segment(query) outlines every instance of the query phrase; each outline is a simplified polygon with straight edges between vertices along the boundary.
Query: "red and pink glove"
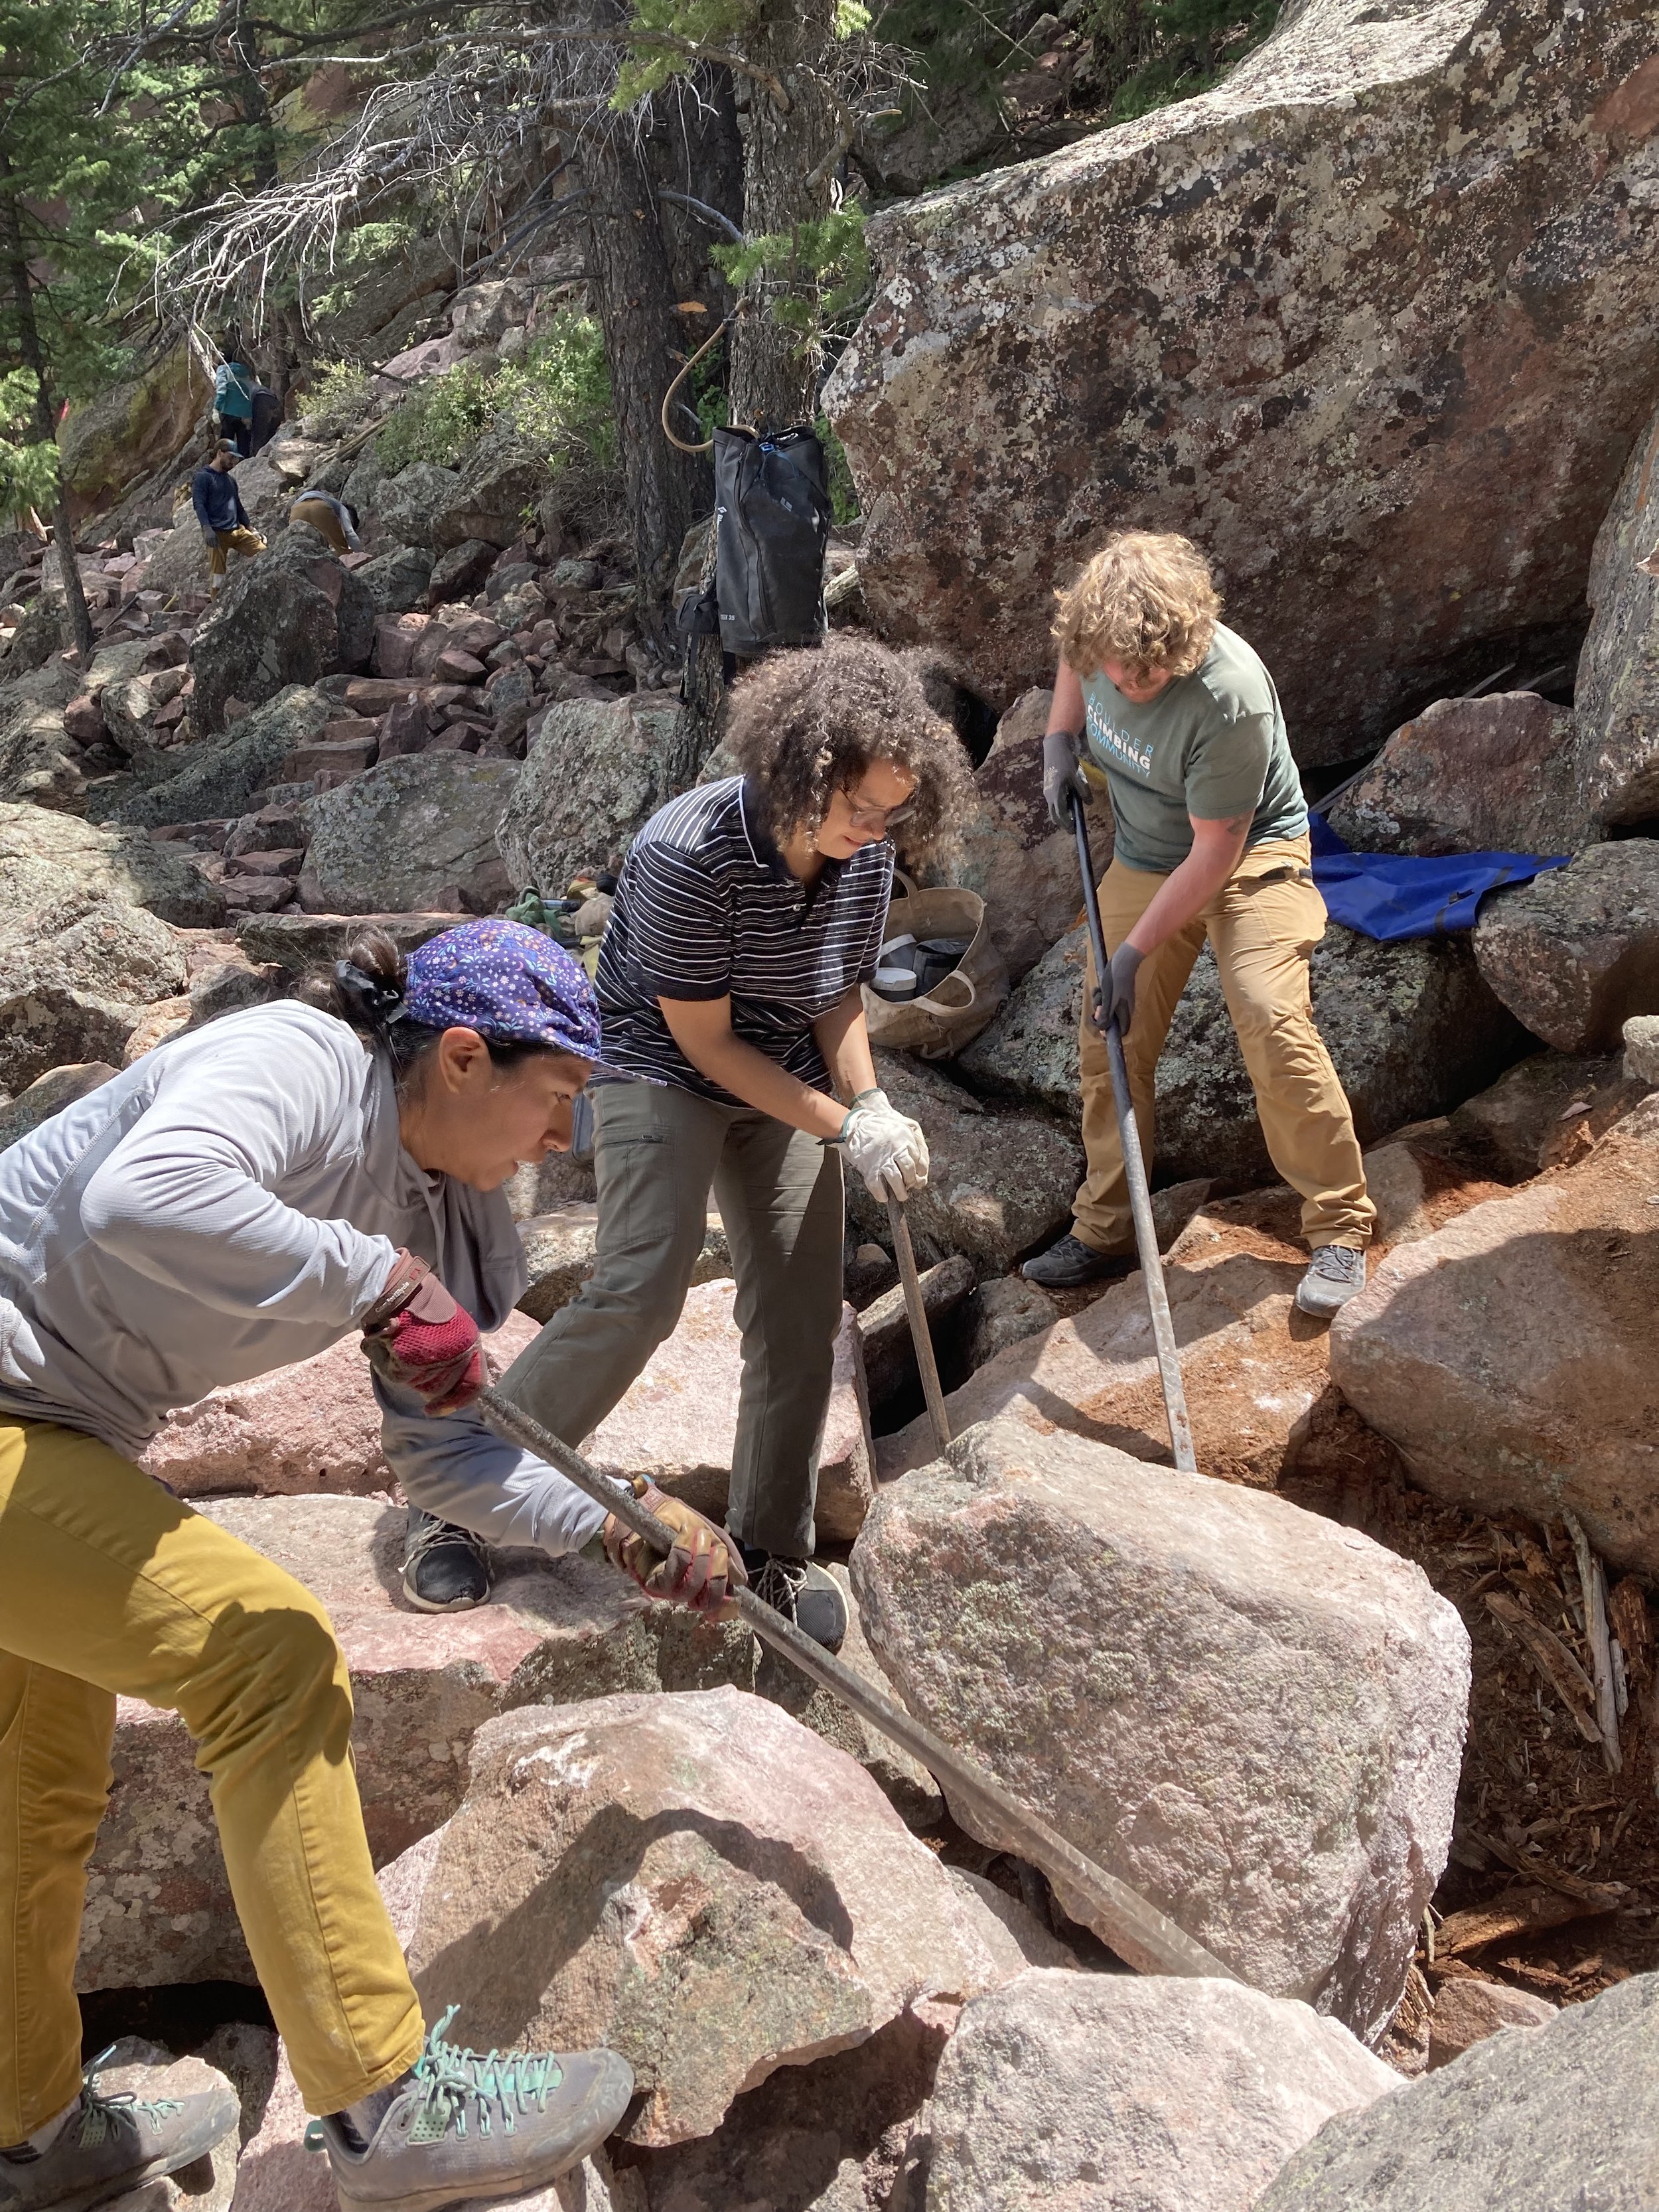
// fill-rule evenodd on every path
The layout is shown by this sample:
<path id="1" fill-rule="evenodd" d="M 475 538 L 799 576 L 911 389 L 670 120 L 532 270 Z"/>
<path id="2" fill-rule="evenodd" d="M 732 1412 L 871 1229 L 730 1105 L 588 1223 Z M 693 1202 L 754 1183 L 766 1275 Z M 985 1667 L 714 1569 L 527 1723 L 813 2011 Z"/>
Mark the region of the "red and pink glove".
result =
<path id="1" fill-rule="evenodd" d="M 455 1411 L 470 1402 L 483 1386 L 485 1376 L 480 1332 L 475 1319 L 459 1305 L 423 1261 L 401 1249 L 391 1275 L 363 1324 L 363 1347 L 371 1362 L 387 1379 L 411 1388 L 422 1399 L 426 1413 L 436 1415 Z"/>

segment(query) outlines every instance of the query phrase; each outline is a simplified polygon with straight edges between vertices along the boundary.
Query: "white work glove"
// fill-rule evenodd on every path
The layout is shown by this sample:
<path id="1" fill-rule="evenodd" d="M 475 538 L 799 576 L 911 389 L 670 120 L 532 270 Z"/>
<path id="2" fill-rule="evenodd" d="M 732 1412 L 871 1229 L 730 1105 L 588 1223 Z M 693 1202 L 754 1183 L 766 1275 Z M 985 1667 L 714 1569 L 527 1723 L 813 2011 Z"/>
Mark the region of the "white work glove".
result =
<path id="1" fill-rule="evenodd" d="M 896 1109 L 879 1089 L 860 1094 L 848 1111 L 838 1140 L 877 1200 L 902 1200 L 927 1183 L 929 1163 L 926 1137 L 920 1125 Z"/>

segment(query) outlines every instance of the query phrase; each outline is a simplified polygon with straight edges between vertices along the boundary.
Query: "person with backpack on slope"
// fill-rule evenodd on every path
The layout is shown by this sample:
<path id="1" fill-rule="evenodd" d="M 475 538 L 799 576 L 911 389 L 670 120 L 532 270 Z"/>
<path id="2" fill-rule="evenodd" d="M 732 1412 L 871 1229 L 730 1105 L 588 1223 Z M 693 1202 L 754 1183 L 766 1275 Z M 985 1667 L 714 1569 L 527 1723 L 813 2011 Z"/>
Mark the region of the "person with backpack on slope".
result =
<path id="1" fill-rule="evenodd" d="M 734 689 L 725 741 L 740 772 L 675 798 L 651 818 L 628 851 L 597 967 L 605 1072 L 593 1087 L 599 1222 L 595 1273 L 507 1372 L 501 1391 L 574 1446 L 616 1406 L 677 1324 L 703 1241 L 711 1188 L 732 1251 L 744 1367 L 726 1524 L 741 1549 L 755 1592 L 831 1650 L 847 1629 L 846 1600 L 834 1577 L 811 1564 L 817 1458 L 842 1308 L 843 1158 L 878 1199 L 902 1198 L 925 1184 L 929 1166 L 924 1132 L 878 1088 L 861 1001 L 883 939 L 896 842 L 915 858 L 934 850 L 973 799 L 968 759 L 953 730 L 930 709 L 915 674 L 873 641 L 832 634 L 820 648 L 779 652 L 759 663 Z"/>
<path id="2" fill-rule="evenodd" d="M 227 572 L 228 554 L 248 559 L 264 550 L 265 539 L 251 526 L 233 471 L 237 456 L 234 447 L 222 441 L 206 462 L 191 477 L 190 488 L 192 507 L 210 555 L 210 596 L 216 596 Z"/>
<path id="3" fill-rule="evenodd" d="M 1175 1008 L 1207 935 L 1275 1169 L 1303 1196 L 1302 1226 L 1314 1255 L 1296 1293 L 1302 1311 L 1327 1319 L 1362 1288 L 1375 1217 L 1351 1110 L 1311 1012 L 1309 957 L 1326 929 L 1326 908 L 1311 875 L 1308 812 L 1273 680 L 1252 647 L 1218 620 L 1222 606 L 1203 554 L 1180 535 L 1127 532 L 1112 538 L 1058 598 L 1060 659 L 1044 749 L 1043 792 L 1055 823 L 1070 830 L 1072 804 L 1088 796 L 1082 757 L 1105 779 L 1115 822 L 1114 858 L 1097 890 L 1110 971 L 1103 984 L 1104 1013 L 1121 1030 L 1138 1127 L 1149 1167 L 1152 1153 L 1155 1072 Z M 1093 1016 L 1096 981 L 1091 959 L 1086 973 L 1079 1052 L 1087 1176 L 1075 1199 L 1073 1228 L 1023 1268 L 1029 1279 L 1056 1289 L 1127 1273 L 1138 1265 L 1105 1039 Z"/>
<path id="4" fill-rule="evenodd" d="M 134 1696 L 182 1716 L 210 1790 L 232 1893 L 258 1974 L 349 2212 L 422 2211 L 544 2185 L 616 2129 L 634 2092 L 628 2063 L 608 2050 L 477 2057 L 426 2023 L 370 1864 L 350 1753 L 350 1678 L 324 1608 L 301 1583 L 179 1500 L 133 1462 L 172 1409 L 361 1334 L 370 1359 L 387 1458 L 410 1498 L 495 1540 L 563 1555 L 596 1540 L 654 1596 L 717 1613 L 744 1572 L 731 1540 L 683 1504 L 646 1493 L 679 1541 L 667 1562 L 639 1564 L 637 1540 L 550 1468 L 498 1439 L 471 1404 L 484 1378 L 479 1332 L 501 1324 L 526 1285 L 525 1258 L 501 1186 L 517 1165 L 568 1145 L 571 1109 L 599 1053 L 599 1010 L 580 966 L 537 931 L 487 920 L 443 933 L 403 961 L 384 934 L 367 933 L 307 996 L 228 1015 L 164 1044 L 0 1153 L 0 2212 L 88 2205 L 191 2163 L 239 2124 L 237 2100 L 205 2094 L 155 2103 L 103 2095 L 82 2062 L 75 1976 L 87 1866 L 106 1801 L 117 1697 Z"/>
<path id="5" fill-rule="evenodd" d="M 215 375 L 214 404 L 219 435 L 234 446 L 240 459 L 250 455 L 254 413 L 253 397 L 257 384 L 256 374 L 247 363 L 235 357 L 238 349 L 234 339 L 227 339 L 224 356 Z"/>

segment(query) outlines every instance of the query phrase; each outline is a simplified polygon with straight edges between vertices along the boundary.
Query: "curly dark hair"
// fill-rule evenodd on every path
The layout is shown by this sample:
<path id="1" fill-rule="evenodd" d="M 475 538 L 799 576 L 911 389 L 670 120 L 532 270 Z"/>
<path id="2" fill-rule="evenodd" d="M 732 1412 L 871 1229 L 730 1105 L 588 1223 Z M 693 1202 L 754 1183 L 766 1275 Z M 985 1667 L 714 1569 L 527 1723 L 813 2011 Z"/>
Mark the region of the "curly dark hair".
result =
<path id="1" fill-rule="evenodd" d="M 916 777 L 915 794 L 893 836 L 905 860 L 917 865 L 946 853 L 975 795 L 969 758 L 953 727 L 933 709 L 916 672 L 902 658 L 865 635 L 832 632 L 821 647 L 776 652 L 740 679 L 732 694 L 725 742 L 750 784 L 762 824 L 780 847 L 801 827 L 816 833 L 836 790 L 854 791 L 874 761 L 885 762 Z"/>

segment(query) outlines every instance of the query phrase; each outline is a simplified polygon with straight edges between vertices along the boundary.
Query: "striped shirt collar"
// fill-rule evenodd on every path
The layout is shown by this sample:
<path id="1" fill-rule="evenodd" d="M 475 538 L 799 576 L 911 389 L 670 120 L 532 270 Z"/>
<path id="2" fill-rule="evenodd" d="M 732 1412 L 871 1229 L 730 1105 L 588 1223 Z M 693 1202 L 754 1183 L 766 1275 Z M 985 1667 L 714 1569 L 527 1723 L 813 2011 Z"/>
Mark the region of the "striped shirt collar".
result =
<path id="1" fill-rule="evenodd" d="M 745 774 L 740 783 L 738 796 L 739 817 L 748 850 L 757 866 L 792 884 L 801 896 L 805 908 L 810 910 L 820 896 L 837 884 L 846 863 L 826 856 L 816 878 L 805 884 L 793 875 L 782 852 L 763 823 L 750 819 L 750 777 Z"/>

